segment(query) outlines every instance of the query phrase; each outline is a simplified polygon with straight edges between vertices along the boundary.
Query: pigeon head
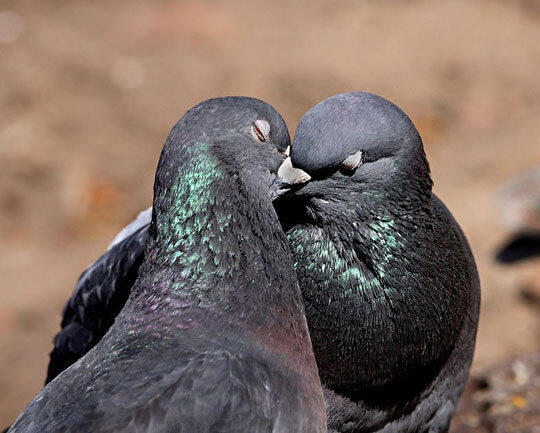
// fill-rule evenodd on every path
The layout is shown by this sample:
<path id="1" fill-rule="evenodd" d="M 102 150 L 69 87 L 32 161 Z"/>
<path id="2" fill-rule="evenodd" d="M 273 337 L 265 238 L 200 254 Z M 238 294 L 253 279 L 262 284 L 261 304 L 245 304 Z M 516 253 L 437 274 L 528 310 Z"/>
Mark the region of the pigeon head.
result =
<path id="1" fill-rule="evenodd" d="M 309 176 L 300 170 L 277 171 L 288 154 L 290 146 L 290 138 L 286 124 L 280 114 L 268 104 L 260 100 L 247 97 L 223 97 L 207 100 L 189 110 L 172 129 L 164 146 L 156 175 L 155 198 L 159 201 L 160 197 L 171 195 L 166 191 L 178 183 L 177 175 L 181 177 L 183 185 L 193 178 L 192 185 L 196 185 L 196 178 L 210 175 L 208 166 L 211 165 L 228 179 L 240 178 L 243 183 L 267 188 L 269 194 L 272 199 L 288 191 L 292 186 L 309 180 Z M 208 164 L 201 162 L 201 158 L 205 158 Z M 207 170 L 204 174 L 200 170 Z"/>
<path id="2" fill-rule="evenodd" d="M 336 202 L 352 199 L 351 194 L 359 193 L 355 199 L 363 197 L 372 200 L 378 195 L 387 197 L 393 193 L 396 197 L 413 200 L 425 198 L 431 192 L 431 182 L 429 169 L 420 136 L 408 116 L 397 106 L 381 97 L 366 92 L 353 92 L 334 96 L 321 102 L 305 114 L 298 125 L 291 151 L 291 160 L 292 166 L 305 171 L 312 177 L 312 181 L 295 193 L 298 197 L 322 199 L 323 204 L 328 200 Z"/>
<path id="3" fill-rule="evenodd" d="M 327 211 L 339 216 L 363 208 L 379 212 L 381 206 L 415 206 L 427 199 L 431 193 L 431 178 L 421 139 L 412 122 L 402 110 L 382 97 L 364 92 L 352 92 L 334 96 L 323 101 L 307 112 L 298 125 L 292 146 L 290 164 L 295 168 L 303 170 L 311 176 L 311 181 L 288 196 L 312 207 L 319 218 Z M 287 199 L 287 208 L 295 203 Z"/>

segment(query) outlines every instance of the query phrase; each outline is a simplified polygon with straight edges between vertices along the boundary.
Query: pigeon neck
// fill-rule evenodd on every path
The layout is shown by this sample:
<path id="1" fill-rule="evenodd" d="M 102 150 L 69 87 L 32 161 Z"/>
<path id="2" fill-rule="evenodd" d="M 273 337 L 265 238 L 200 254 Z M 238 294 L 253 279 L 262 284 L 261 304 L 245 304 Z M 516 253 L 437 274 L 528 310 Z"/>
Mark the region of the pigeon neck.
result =
<path id="1" fill-rule="evenodd" d="M 365 225 L 373 222 L 384 221 L 395 219 L 400 219 L 408 215 L 415 215 L 422 214 L 428 205 L 432 195 L 431 188 L 431 181 L 428 177 L 425 182 L 404 181 L 400 178 L 394 185 L 391 180 L 383 189 L 378 187 L 362 189 L 356 191 L 352 191 L 345 205 L 339 214 L 331 213 L 339 218 L 357 222 Z"/>
<path id="2" fill-rule="evenodd" d="M 185 326 L 186 311 L 194 312 L 207 320 L 216 317 L 219 323 L 270 329 L 292 328 L 302 330 L 303 307 L 287 242 L 266 190 L 225 172 L 215 156 L 205 144 L 199 144 L 189 150 L 189 163 L 183 164 L 171 181 L 156 180 L 156 197 L 148 247 L 138 283 L 134 289 L 134 295 L 143 310 L 158 304 L 169 311 L 173 324 L 181 320 L 180 326 Z"/>
<path id="3" fill-rule="evenodd" d="M 287 231 L 304 299 L 307 319 L 322 382 L 338 393 L 354 398 L 369 398 L 388 401 L 389 397 L 405 389 L 415 392 L 416 387 L 424 384 L 418 377 L 429 381 L 454 344 L 463 315 L 464 304 L 460 297 L 458 287 L 465 287 L 466 281 L 455 282 L 461 274 L 454 271 L 463 267 L 459 257 L 448 256 L 447 251 L 457 249 L 458 239 L 449 226 L 440 223 L 430 206 L 412 213 L 395 216 L 390 213 L 366 220 L 345 218 L 330 225 L 298 225 Z"/>

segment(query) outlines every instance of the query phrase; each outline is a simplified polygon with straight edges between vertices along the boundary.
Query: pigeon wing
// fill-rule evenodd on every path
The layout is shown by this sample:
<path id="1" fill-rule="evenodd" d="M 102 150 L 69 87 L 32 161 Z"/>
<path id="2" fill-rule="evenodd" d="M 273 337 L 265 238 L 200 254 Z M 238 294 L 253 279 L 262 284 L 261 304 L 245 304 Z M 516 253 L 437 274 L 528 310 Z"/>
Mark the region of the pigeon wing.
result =
<path id="1" fill-rule="evenodd" d="M 132 287 L 138 275 L 138 270 L 143 260 L 148 230 L 148 225 L 143 225 L 139 229 L 113 245 L 93 264 L 81 275 L 71 297 L 64 308 L 60 331 L 54 339 L 54 348 L 51 352 L 46 381 L 48 383 L 64 370 L 84 355 L 97 344 L 108 330 L 123 307 L 130 293 Z"/>
<path id="2" fill-rule="evenodd" d="M 115 360 L 126 365 L 109 369 L 104 364 L 96 375 L 85 362 L 86 357 L 69 369 L 61 376 L 63 380 L 50 383 L 26 409 L 17 420 L 10 431 L 30 433 L 38 432 L 91 431 L 96 433 L 123 432 L 177 432 L 224 433 L 243 432 L 266 433 L 287 431 L 282 418 L 284 413 L 288 413 L 288 402 L 280 400 L 281 388 L 287 388 L 286 379 L 277 377 L 274 369 L 265 363 L 250 357 L 237 356 L 223 350 L 215 350 L 207 352 L 187 354 L 167 352 L 157 363 L 155 359 L 129 359 Z M 89 373 L 81 381 L 81 369 Z"/>

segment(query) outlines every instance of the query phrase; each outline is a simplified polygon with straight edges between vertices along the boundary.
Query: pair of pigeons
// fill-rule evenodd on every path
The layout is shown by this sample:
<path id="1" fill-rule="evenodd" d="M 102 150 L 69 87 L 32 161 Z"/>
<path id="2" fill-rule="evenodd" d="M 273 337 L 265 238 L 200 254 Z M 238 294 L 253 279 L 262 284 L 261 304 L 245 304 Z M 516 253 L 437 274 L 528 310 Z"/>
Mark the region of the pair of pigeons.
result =
<path id="1" fill-rule="evenodd" d="M 260 100 L 243 97 L 209 99 L 188 111 L 173 128 L 165 143 L 156 173 L 153 206 L 119 234 L 105 254 L 83 273 L 66 307 L 49 366 L 47 385 L 17 419 L 10 432 L 274 432 L 446 432 L 467 378 L 474 349 L 480 298 L 477 272 L 466 238 L 446 207 L 432 192 L 432 182 L 421 139 L 409 118 L 397 106 L 373 94 L 356 92 L 334 96 L 313 107 L 301 120 L 291 148 L 287 126 L 277 110 Z"/>

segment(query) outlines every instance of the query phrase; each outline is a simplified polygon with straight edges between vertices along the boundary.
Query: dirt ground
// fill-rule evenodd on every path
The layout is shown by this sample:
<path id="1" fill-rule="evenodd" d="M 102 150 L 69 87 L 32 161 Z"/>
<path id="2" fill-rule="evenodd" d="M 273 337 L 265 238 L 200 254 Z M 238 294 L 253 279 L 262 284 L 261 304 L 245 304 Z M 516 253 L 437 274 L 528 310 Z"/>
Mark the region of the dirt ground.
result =
<path id="1" fill-rule="evenodd" d="M 422 135 L 433 174 L 435 190 L 453 212 L 468 237 L 477 261 L 484 292 L 474 372 L 540 349 L 540 312 L 518 296 L 523 286 L 538 278 L 538 259 L 513 266 L 496 265 L 493 258 L 496 248 L 509 236 L 494 198 L 500 185 L 510 177 L 540 164 L 540 2 L 535 0 L 377 1 L 164 1 L 34 1 L 0 0 L 0 349 L 0 426 L 9 424 L 42 386 L 52 338 L 58 329 L 61 310 L 83 268 L 99 256 L 116 232 L 151 201 L 153 176 L 160 149 L 169 129 L 187 109 L 206 98 L 223 95 L 249 95 L 265 99 L 282 112 L 292 132 L 304 112 L 317 102 L 333 94 L 353 90 L 368 90 L 394 101 L 410 115 Z"/>

